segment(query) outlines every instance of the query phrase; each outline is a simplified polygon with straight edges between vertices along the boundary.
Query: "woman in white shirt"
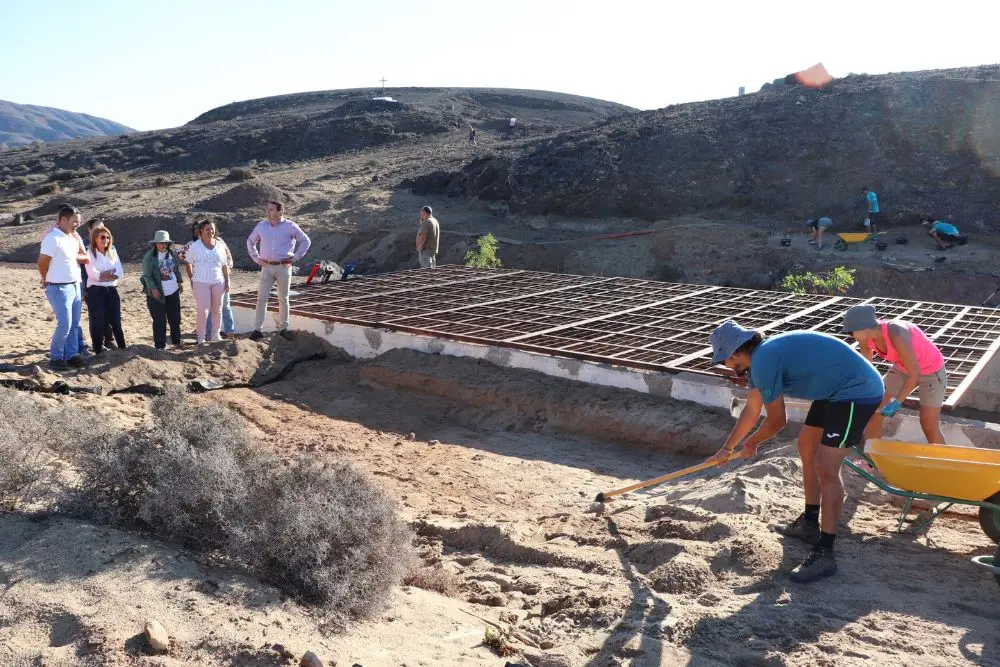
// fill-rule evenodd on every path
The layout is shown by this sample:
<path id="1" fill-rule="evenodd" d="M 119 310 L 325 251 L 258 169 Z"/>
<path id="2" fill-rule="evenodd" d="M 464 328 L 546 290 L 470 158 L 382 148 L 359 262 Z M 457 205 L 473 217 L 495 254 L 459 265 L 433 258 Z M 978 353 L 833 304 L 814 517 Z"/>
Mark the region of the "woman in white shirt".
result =
<path id="1" fill-rule="evenodd" d="M 103 353 L 106 326 L 110 326 L 119 349 L 124 349 L 126 345 L 122 327 L 120 298 L 117 287 L 124 273 L 121 261 L 113 245 L 113 238 L 109 229 L 102 225 L 96 225 L 91 229 L 89 260 L 85 265 L 88 278 L 87 287 L 87 300 L 89 316 L 89 326 L 94 354 L 99 355 Z"/>
<path id="2" fill-rule="evenodd" d="M 185 253 L 186 259 L 191 268 L 192 282 L 197 311 L 197 328 L 196 333 L 199 345 L 206 342 L 206 337 L 213 342 L 221 340 L 222 307 L 223 295 L 229 291 L 229 270 L 227 253 L 224 245 L 216 241 L 216 229 L 213 222 L 206 220 L 199 224 L 199 240 L 191 244 Z M 208 316 L 211 314 L 212 328 L 211 332 L 206 332 Z"/>
<path id="3" fill-rule="evenodd" d="M 230 291 L 223 294 L 222 309 L 222 337 L 227 338 L 235 333 L 235 326 L 230 297 Z M 191 238 L 178 253 L 178 257 L 185 267 L 189 280 L 193 281 L 193 273 L 191 265 L 187 262 L 186 255 L 192 245 L 200 241 L 200 227 L 203 221 L 195 221 L 191 227 Z M 217 225 L 215 239 L 217 243 L 221 245 L 227 256 L 227 263 L 231 272 L 234 267 L 234 261 L 230 250 L 225 242 L 218 233 Z M 210 338 L 210 331 L 213 326 L 211 311 L 208 316 L 205 332 L 205 337 Z"/>

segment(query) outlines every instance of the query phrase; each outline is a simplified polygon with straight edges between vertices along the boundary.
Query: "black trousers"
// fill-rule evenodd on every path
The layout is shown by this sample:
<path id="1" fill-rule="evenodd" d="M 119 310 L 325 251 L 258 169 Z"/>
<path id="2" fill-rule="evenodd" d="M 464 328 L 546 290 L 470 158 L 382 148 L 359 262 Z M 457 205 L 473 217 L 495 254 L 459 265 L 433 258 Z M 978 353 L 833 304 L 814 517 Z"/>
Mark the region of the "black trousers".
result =
<path id="1" fill-rule="evenodd" d="M 147 306 L 153 320 L 153 330 L 154 346 L 158 349 L 166 348 L 166 335 L 168 321 L 170 329 L 170 337 L 172 344 L 177 345 L 181 344 L 181 320 L 180 291 L 165 297 L 165 301 L 162 303 L 147 295 Z"/>
<path id="2" fill-rule="evenodd" d="M 88 311 L 90 308 L 88 301 L 88 275 L 85 270 L 81 265 L 82 287 L 82 298 L 84 305 L 87 305 Z M 103 342 L 104 346 L 110 347 L 114 339 L 114 333 L 110 323 L 105 326 Z"/>
<path id="3" fill-rule="evenodd" d="M 94 352 L 97 353 L 101 351 L 107 339 L 107 329 L 111 329 L 115 341 L 120 349 L 126 347 L 121 321 L 121 305 L 119 293 L 115 287 L 88 285 L 87 290 L 87 298 L 89 317 L 89 327 Z"/>

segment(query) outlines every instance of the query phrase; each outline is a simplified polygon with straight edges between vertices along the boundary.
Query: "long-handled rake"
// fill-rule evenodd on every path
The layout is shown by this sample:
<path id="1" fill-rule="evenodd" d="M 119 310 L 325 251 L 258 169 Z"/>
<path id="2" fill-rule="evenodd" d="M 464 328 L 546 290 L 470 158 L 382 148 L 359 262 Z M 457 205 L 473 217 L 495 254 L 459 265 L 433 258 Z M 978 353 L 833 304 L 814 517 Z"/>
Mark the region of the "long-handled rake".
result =
<path id="1" fill-rule="evenodd" d="M 722 460 L 717 461 L 713 460 L 709 460 L 681 470 L 625 487 L 605 492 L 598 493 L 594 502 L 602 504 L 614 497 L 622 495 L 629 492 L 651 487 L 656 486 L 675 479 L 721 465 L 739 457 L 730 456 Z"/>

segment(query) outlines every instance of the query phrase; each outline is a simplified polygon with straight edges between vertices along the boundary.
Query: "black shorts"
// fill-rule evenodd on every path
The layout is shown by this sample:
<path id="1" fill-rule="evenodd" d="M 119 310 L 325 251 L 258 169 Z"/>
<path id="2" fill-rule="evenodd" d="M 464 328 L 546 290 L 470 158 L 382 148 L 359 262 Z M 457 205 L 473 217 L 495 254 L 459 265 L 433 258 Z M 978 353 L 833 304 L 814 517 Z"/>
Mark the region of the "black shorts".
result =
<path id="1" fill-rule="evenodd" d="M 943 243 L 959 244 L 961 240 L 959 236 L 947 234 L 938 231 L 937 236 Z"/>
<path id="2" fill-rule="evenodd" d="M 821 444 L 838 448 L 856 447 L 863 443 L 865 429 L 872 417 L 879 408 L 881 401 L 879 398 L 876 402 L 866 402 L 817 400 L 812 403 L 805 421 L 805 425 L 823 429 Z"/>
<path id="3" fill-rule="evenodd" d="M 867 216 L 869 220 L 872 227 L 876 226 L 877 220 L 879 216 L 879 212 L 869 212 Z"/>

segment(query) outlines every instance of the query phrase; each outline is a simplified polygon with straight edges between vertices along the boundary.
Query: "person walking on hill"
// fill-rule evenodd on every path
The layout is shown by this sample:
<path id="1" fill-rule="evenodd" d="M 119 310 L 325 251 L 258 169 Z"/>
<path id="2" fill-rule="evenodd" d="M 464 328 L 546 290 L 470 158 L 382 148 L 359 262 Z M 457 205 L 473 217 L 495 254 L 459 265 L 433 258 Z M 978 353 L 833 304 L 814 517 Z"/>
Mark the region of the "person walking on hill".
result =
<path id="1" fill-rule="evenodd" d="M 876 318 L 876 309 L 869 305 L 857 305 L 845 311 L 842 331 L 858 341 L 861 354 L 870 361 L 875 356 L 894 364 L 884 379 L 885 394 L 880 405 L 881 409 L 871 418 L 866 435 L 870 438 L 882 437 L 882 418 L 894 416 L 913 390 L 919 388 L 919 410 L 920 424 L 928 443 L 946 444 L 940 425 L 940 415 L 947 388 L 947 374 L 943 354 L 917 325 L 903 320 L 880 320 Z"/>
<path id="2" fill-rule="evenodd" d="M 182 348 L 181 333 L 181 315 L 180 296 L 183 290 L 183 284 L 180 261 L 172 248 L 172 241 L 167 231 L 160 230 L 155 233 L 151 248 L 143 258 L 141 283 L 147 298 L 147 306 L 152 318 L 154 345 L 157 350 L 166 348 L 167 325 L 169 324 L 171 342 L 175 347 Z"/>
<path id="3" fill-rule="evenodd" d="M 868 187 L 864 187 L 862 191 L 866 199 L 867 215 L 865 222 L 866 230 L 873 234 L 877 234 L 877 218 L 880 212 L 879 204 L 877 196 L 875 192 L 871 191 Z"/>
<path id="4" fill-rule="evenodd" d="M 819 217 L 821 218 L 808 220 L 807 223 L 811 230 L 808 243 L 816 246 L 817 250 L 823 250 L 823 238 L 824 232 L 832 226 L 832 219 L 828 217 Z"/>
<path id="5" fill-rule="evenodd" d="M 934 239 L 940 249 L 949 249 L 955 244 L 961 242 L 962 238 L 957 227 L 943 220 L 937 220 L 923 219 L 922 224 L 926 226 L 929 225 L 928 235 Z"/>
<path id="6" fill-rule="evenodd" d="M 844 490 L 841 478 L 841 464 L 852 448 L 862 443 L 867 424 L 879 407 L 884 391 L 882 379 L 872 364 L 839 339 L 829 335 L 810 331 L 787 332 L 765 339 L 761 333 L 745 328 L 730 320 L 717 327 L 710 335 L 714 364 L 723 364 L 740 376 L 748 375 L 749 397 L 732 431 L 723 446 L 710 460 L 723 461 L 734 456 L 754 457 L 759 446 L 777 434 L 786 424 L 785 395 L 813 401 L 797 440 L 802 463 L 806 510 L 792 523 L 773 527 L 776 532 L 815 546 L 806 559 L 789 574 L 793 582 L 806 583 L 835 574 L 837 570 L 833 547 L 843 506 Z M 766 418 L 754 431 L 761 413 L 766 407 Z"/>
<path id="7" fill-rule="evenodd" d="M 217 240 L 215 224 L 208 220 L 203 220 L 199 225 L 199 240 L 191 244 L 187 251 L 186 257 L 191 269 L 192 284 L 197 310 L 197 322 L 196 337 L 199 344 L 221 341 L 222 307 L 223 295 L 230 290 L 230 281 L 228 255 L 225 246 Z M 209 316 L 214 326 L 206 332 Z"/>
<path id="8" fill-rule="evenodd" d="M 80 323 L 82 302 L 80 265 L 89 261 L 76 229 L 81 223 L 80 213 L 75 207 L 63 205 L 58 212 L 56 226 L 42 238 L 38 264 L 41 285 L 45 290 L 47 299 L 55 315 L 56 325 L 50 344 L 50 365 L 53 370 L 65 370 L 68 366 L 80 367 L 86 364 L 80 353 Z"/>
<path id="9" fill-rule="evenodd" d="M 296 223 L 283 217 L 283 203 L 271 200 L 267 207 L 267 217 L 256 225 L 247 240 L 247 249 L 251 259 L 261 267 L 254 329 L 250 336 L 251 340 L 259 340 L 262 336 L 270 293 L 276 282 L 279 311 L 278 328 L 282 333 L 289 327 L 289 296 L 293 263 L 303 259 L 310 247 L 311 240 Z"/>
<path id="10" fill-rule="evenodd" d="M 439 244 L 440 228 L 439 223 L 434 216 L 431 206 L 423 206 L 420 212 L 418 233 L 416 239 L 416 247 L 420 268 L 436 268 L 436 257 L 439 251 Z"/>
<path id="11" fill-rule="evenodd" d="M 121 318 L 121 302 L 117 287 L 125 272 L 113 244 L 113 238 L 109 229 L 101 224 L 91 229 L 90 248 L 88 252 L 89 260 L 85 265 L 88 278 L 87 297 L 90 331 L 94 354 L 99 355 L 103 353 L 106 329 L 110 327 L 118 348 L 122 349 L 126 347 Z"/>

